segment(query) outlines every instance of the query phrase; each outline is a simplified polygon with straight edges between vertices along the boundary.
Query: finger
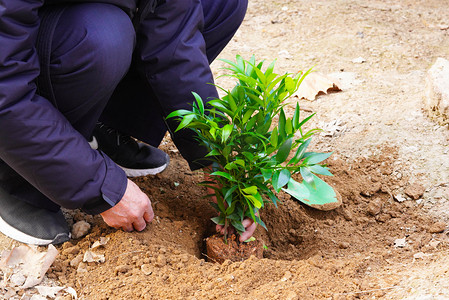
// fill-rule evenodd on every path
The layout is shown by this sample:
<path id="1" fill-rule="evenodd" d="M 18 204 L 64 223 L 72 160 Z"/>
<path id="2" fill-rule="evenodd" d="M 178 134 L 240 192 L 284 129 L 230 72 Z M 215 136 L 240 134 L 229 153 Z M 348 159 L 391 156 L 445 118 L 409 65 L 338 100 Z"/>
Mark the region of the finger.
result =
<path id="1" fill-rule="evenodd" d="M 152 210 L 150 213 L 146 212 L 144 213 L 143 217 L 146 222 L 146 223 L 150 223 L 152 222 L 154 218 L 154 214 Z"/>
<path id="2" fill-rule="evenodd" d="M 133 221 L 133 228 L 138 231 L 141 231 L 145 229 L 147 225 L 146 219 L 142 218 L 138 220 L 137 219 L 134 223 Z"/>
<path id="3" fill-rule="evenodd" d="M 255 223 L 254 222 L 252 219 L 246 218 L 242 221 L 242 225 L 246 228 L 250 226 L 250 225 Z"/>
<path id="4" fill-rule="evenodd" d="M 248 239 L 253 235 L 255 230 L 257 226 L 258 225 L 254 222 L 252 222 L 252 224 L 247 227 L 246 226 L 246 231 L 241 234 L 239 238 L 239 241 L 242 242 L 246 241 Z M 243 223 L 245 220 L 242 222 Z"/>
<path id="5" fill-rule="evenodd" d="M 134 229 L 132 225 L 133 224 L 126 224 L 128 225 L 124 225 L 123 224 L 122 229 L 127 232 L 132 232 Z"/>

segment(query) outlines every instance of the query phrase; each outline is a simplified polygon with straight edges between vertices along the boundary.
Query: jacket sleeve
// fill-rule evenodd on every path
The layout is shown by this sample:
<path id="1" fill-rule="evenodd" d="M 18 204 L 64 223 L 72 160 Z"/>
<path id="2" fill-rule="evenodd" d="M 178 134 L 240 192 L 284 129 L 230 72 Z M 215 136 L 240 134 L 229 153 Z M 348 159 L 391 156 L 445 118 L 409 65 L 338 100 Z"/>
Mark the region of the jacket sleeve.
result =
<path id="1" fill-rule="evenodd" d="M 99 213 L 112 207 L 121 199 L 126 188 L 126 174 L 104 154 L 91 149 L 85 138 L 76 131 L 62 114 L 46 99 L 36 94 L 36 79 L 39 74 L 39 60 L 34 47 L 39 26 L 38 10 L 43 4 L 43 0 L 0 0 L 0 158 L 54 202 L 66 208 L 80 208 L 91 214 Z"/>
<path id="2" fill-rule="evenodd" d="M 206 54 L 206 48 L 204 38 L 201 31 L 203 27 L 204 19 L 200 0 L 188 0 L 186 1 L 168 1 L 158 6 L 153 13 L 148 15 L 142 20 L 137 33 L 138 39 L 136 51 L 143 63 L 141 69 L 155 94 L 165 116 L 178 109 L 186 109 L 191 110 L 194 99 L 192 92 L 198 93 L 204 101 L 219 97 L 213 82 L 213 77 Z M 204 159 L 208 150 L 197 141 L 193 131 L 189 129 L 174 132 L 178 124 L 174 119 L 168 119 L 167 125 L 174 142 L 182 155 L 188 162 L 192 170 L 210 165 L 211 161 Z"/>

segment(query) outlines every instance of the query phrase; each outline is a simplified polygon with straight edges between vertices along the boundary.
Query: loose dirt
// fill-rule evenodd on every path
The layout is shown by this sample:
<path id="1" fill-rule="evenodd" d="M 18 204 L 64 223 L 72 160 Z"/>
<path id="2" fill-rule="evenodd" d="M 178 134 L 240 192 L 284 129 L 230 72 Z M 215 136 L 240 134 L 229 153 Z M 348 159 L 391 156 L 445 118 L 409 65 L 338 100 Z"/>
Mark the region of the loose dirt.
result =
<path id="1" fill-rule="evenodd" d="M 314 150 L 335 152 L 327 161 L 334 176 L 325 178 L 342 196 L 343 206 L 325 213 L 306 206 L 281 193 L 282 204 L 277 208 L 269 206 L 261 215 L 269 230 L 258 228 L 255 235 L 266 246 L 263 259 L 254 258 L 241 262 L 210 263 L 204 255 L 204 238 L 213 233 L 213 209 L 203 197 L 205 191 L 196 184 L 202 180 L 202 175 L 189 169 L 167 136 L 161 148 L 171 155 L 171 166 L 163 173 L 153 177 L 137 178 L 136 183 L 152 198 L 156 219 L 142 233 L 128 233 L 108 228 L 98 216 L 93 217 L 77 212 L 71 214 L 70 222 L 84 220 L 93 225 L 87 236 L 59 246 L 60 254 L 48 273 L 47 285 L 71 286 L 76 290 L 80 299 L 372 299 L 447 299 L 449 295 L 449 240 L 446 227 L 449 220 L 449 129 L 441 125 L 423 110 L 426 71 L 438 57 L 449 58 L 449 0 L 406 1 L 386 1 L 313 0 L 291 1 L 251 0 L 245 23 L 220 58 L 233 59 L 237 53 L 248 59 L 253 54 L 270 62 L 277 58 L 277 72 L 294 72 L 314 66 L 316 70 L 339 79 L 342 92 L 320 96 L 314 101 L 291 99 L 290 108 L 298 101 L 305 115 L 316 112 L 310 126 L 324 129 L 311 146 Z M 83 254 L 101 237 L 109 237 L 109 242 L 91 251 L 105 256 L 105 263 L 82 263 Z M 221 62 L 215 62 L 212 67 L 217 76 L 224 73 Z M 11 247 L 10 239 L 0 236 L 0 249 Z M 220 77 L 217 83 L 231 88 L 232 82 Z M 30 290 L 18 294 L 28 296 L 35 292 Z M 365 62 L 355 63 L 360 56 Z"/>

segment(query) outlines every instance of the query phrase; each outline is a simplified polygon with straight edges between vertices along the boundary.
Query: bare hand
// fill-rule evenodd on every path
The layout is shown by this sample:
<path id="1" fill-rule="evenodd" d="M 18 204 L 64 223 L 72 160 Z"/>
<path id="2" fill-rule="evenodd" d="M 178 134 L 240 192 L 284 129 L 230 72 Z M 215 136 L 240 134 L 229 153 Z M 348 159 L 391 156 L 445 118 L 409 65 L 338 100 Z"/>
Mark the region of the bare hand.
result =
<path id="1" fill-rule="evenodd" d="M 122 199 L 113 207 L 100 214 L 107 225 L 119 229 L 121 228 L 125 231 L 129 232 L 134 230 L 141 231 L 145 229 L 148 223 L 152 221 L 154 217 L 154 213 L 151 204 L 151 202 L 147 195 L 140 190 L 140 189 L 135 183 L 128 179 L 126 191 Z"/>
<path id="2" fill-rule="evenodd" d="M 243 242 L 250 238 L 253 235 L 257 225 L 251 218 L 245 218 L 242 222 L 243 227 L 244 225 L 245 231 L 240 235 L 239 240 L 241 242 Z M 207 167 L 203 169 L 205 171 L 204 175 L 205 181 L 216 181 L 209 174 L 208 172 L 210 172 L 212 167 Z M 224 234 L 224 226 L 222 225 L 216 225 L 216 231 L 222 234 Z M 215 190 L 207 186 L 207 190 L 208 194 L 215 194 Z M 217 204 L 217 200 L 215 196 L 211 196 L 211 201 Z M 234 227 L 228 227 L 228 232 L 231 233 L 234 231 Z M 218 184 L 214 184 L 217 186 L 218 188 Z"/>
<path id="3" fill-rule="evenodd" d="M 243 242 L 249 239 L 253 235 L 257 225 L 251 218 L 245 218 L 242 222 L 243 227 L 244 225 L 245 231 L 240 235 L 239 240 L 241 242 Z M 224 234 L 224 226 L 222 225 L 216 225 L 216 231 L 222 234 Z M 229 233 L 230 229 L 234 230 L 234 228 L 230 227 L 228 227 L 228 231 Z"/>

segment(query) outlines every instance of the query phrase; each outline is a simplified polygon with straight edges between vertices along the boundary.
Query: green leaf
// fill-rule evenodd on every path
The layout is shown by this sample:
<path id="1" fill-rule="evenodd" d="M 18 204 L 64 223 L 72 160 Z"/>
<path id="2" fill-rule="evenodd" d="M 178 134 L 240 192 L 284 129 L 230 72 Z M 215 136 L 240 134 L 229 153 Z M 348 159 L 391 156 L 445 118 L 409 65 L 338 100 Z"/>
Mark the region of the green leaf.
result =
<path id="1" fill-rule="evenodd" d="M 285 86 L 287 90 L 290 93 L 288 94 L 293 94 L 295 92 L 296 88 L 296 84 L 292 78 L 290 77 L 286 77 L 285 80 Z"/>
<path id="2" fill-rule="evenodd" d="M 225 143 L 228 139 L 231 134 L 233 129 L 233 125 L 231 124 L 226 124 L 222 129 L 222 143 Z"/>
<path id="3" fill-rule="evenodd" d="M 203 114 L 204 116 L 204 104 L 202 99 L 197 93 L 193 92 L 192 93 L 196 100 L 198 108 L 202 116 Z"/>
<path id="4" fill-rule="evenodd" d="M 255 110 L 254 109 L 250 109 L 246 111 L 242 119 L 242 123 L 245 124 L 249 119 L 251 117 Z"/>
<path id="5" fill-rule="evenodd" d="M 236 69 L 238 69 L 237 63 L 236 65 L 233 61 L 225 59 L 219 59 L 222 61 L 235 68 Z"/>
<path id="6" fill-rule="evenodd" d="M 314 188 L 305 182 L 299 183 L 291 179 L 288 184 L 288 188 L 283 190 L 295 198 L 295 199 L 300 201 L 307 205 L 325 205 L 323 204 L 338 202 L 336 194 L 332 187 L 322 180 L 315 175 L 314 181 L 316 184 L 316 188 Z"/>
<path id="7" fill-rule="evenodd" d="M 264 87 L 265 87 L 266 81 L 266 77 L 262 71 L 258 67 L 254 67 L 254 71 L 255 71 L 259 80 L 261 86 Z"/>
<path id="8" fill-rule="evenodd" d="M 229 207 L 230 204 L 231 206 L 232 200 L 232 194 L 238 187 L 238 185 L 233 185 L 230 189 L 225 192 L 224 200 L 225 200 Z"/>
<path id="9" fill-rule="evenodd" d="M 257 240 L 256 239 L 255 237 L 251 237 L 243 242 L 247 243 L 250 242 Z"/>
<path id="10" fill-rule="evenodd" d="M 277 127 L 275 127 L 272 132 L 271 135 L 270 140 L 271 144 L 273 147 L 277 147 L 278 138 L 278 134 Z"/>
<path id="11" fill-rule="evenodd" d="M 277 207 L 277 203 L 279 200 L 273 192 L 269 190 L 267 193 L 268 196 L 275 206 Z"/>
<path id="12" fill-rule="evenodd" d="M 278 192 L 285 184 L 287 184 L 291 176 L 290 172 L 286 169 L 281 169 L 283 170 L 277 171 L 273 174 L 272 181 L 273 188 Z"/>
<path id="13" fill-rule="evenodd" d="M 260 217 L 256 215 L 256 223 L 260 224 L 264 229 L 268 231 L 268 230 L 265 224 L 260 218 Z"/>
<path id="14" fill-rule="evenodd" d="M 261 198 L 260 194 L 251 195 L 243 194 L 243 195 L 246 199 L 250 200 L 251 203 L 257 208 L 261 208 L 263 204 L 262 198 Z"/>
<path id="15" fill-rule="evenodd" d="M 282 108 L 279 115 L 279 126 L 278 132 L 279 130 L 279 134 L 283 139 L 286 135 L 285 127 L 286 119 L 285 114 Z"/>
<path id="16" fill-rule="evenodd" d="M 305 141 L 298 147 L 297 151 L 292 159 L 290 160 L 288 164 L 295 164 L 299 162 L 303 157 L 306 150 L 311 141 L 311 139 L 309 139 Z"/>
<path id="17" fill-rule="evenodd" d="M 218 100 L 212 100 L 208 102 L 209 105 L 224 113 L 225 113 L 232 118 L 234 117 L 234 112 L 224 105 L 222 101 L 217 99 Z"/>
<path id="18" fill-rule="evenodd" d="M 257 214 L 257 210 L 247 198 L 246 201 L 247 199 L 248 208 L 245 213 L 248 217 L 251 217 L 255 222 L 256 218 L 254 211 L 255 210 Z M 243 211 L 242 214 L 243 216 Z M 243 220 L 243 217 L 242 218 Z"/>
<path id="19" fill-rule="evenodd" d="M 217 202 L 218 208 L 219 206 L 219 211 L 224 213 L 226 210 L 225 206 L 223 202 L 223 200 L 220 194 L 221 193 L 216 192 L 215 194 L 216 196 Z"/>
<path id="20" fill-rule="evenodd" d="M 192 113 L 193 114 L 188 114 L 184 116 L 182 120 L 175 131 L 178 131 L 184 128 L 189 125 L 196 116 Z"/>
<path id="21" fill-rule="evenodd" d="M 314 179 L 314 175 L 305 167 L 301 167 L 300 170 L 301 176 L 303 177 L 304 181 L 306 181 L 309 185 L 314 186 L 315 186 Z"/>
<path id="22" fill-rule="evenodd" d="M 230 220 L 233 220 L 241 222 L 242 220 L 238 213 L 236 212 L 237 213 L 233 213 L 229 215 L 228 214 L 226 218 Z"/>
<path id="23" fill-rule="evenodd" d="M 215 210 L 220 211 L 219 207 L 218 207 L 217 203 L 211 202 L 208 203 L 215 209 Z"/>
<path id="24" fill-rule="evenodd" d="M 213 149 L 213 150 L 209 152 L 206 156 L 207 157 L 211 156 L 215 156 L 220 155 L 219 151 L 217 149 Z"/>
<path id="25" fill-rule="evenodd" d="M 246 129 L 248 131 L 252 130 L 256 122 L 257 121 L 255 117 L 253 117 L 247 122 Z"/>
<path id="26" fill-rule="evenodd" d="M 167 116 L 166 119 L 174 117 L 183 116 L 187 114 L 193 113 L 192 112 L 192 111 L 182 109 L 174 111 Z"/>
<path id="27" fill-rule="evenodd" d="M 229 174 L 225 172 L 219 171 L 217 171 L 212 173 L 209 175 L 214 176 L 220 176 L 225 178 L 231 181 L 235 182 L 235 179 Z"/>
<path id="28" fill-rule="evenodd" d="M 278 76 L 278 77 L 271 81 L 267 87 L 266 90 L 270 91 L 274 89 L 273 88 L 286 76 Z"/>
<path id="29" fill-rule="evenodd" d="M 244 194 L 252 195 L 256 195 L 258 192 L 258 190 L 256 186 L 252 186 L 242 189 L 242 192 L 246 193 Z"/>
<path id="30" fill-rule="evenodd" d="M 277 193 L 278 191 L 279 193 L 280 187 L 278 187 L 278 183 L 280 172 L 280 170 L 278 170 L 274 172 L 272 176 L 272 183 L 273 187 Z"/>
<path id="31" fill-rule="evenodd" d="M 313 165 L 308 167 L 308 169 L 312 172 L 316 174 L 329 176 L 333 176 L 333 174 L 328 170 L 329 169 L 320 165 Z"/>
<path id="32" fill-rule="evenodd" d="M 221 216 L 211 218 L 211 219 L 215 224 L 220 225 L 225 225 L 225 218 L 220 215 Z"/>
<path id="33" fill-rule="evenodd" d="M 241 233 L 245 232 L 245 228 L 242 224 L 241 222 L 233 220 L 231 220 L 231 225 L 240 233 Z"/>
<path id="34" fill-rule="evenodd" d="M 236 167 L 235 162 L 231 162 L 227 164 L 224 166 L 224 169 L 228 170 L 232 170 L 237 168 L 237 165 Z"/>
<path id="35" fill-rule="evenodd" d="M 262 169 L 261 172 L 264 179 L 266 181 L 270 179 L 273 173 L 272 170 L 268 169 Z"/>
<path id="36" fill-rule="evenodd" d="M 209 132 L 214 140 L 216 139 L 216 129 L 217 128 L 213 127 L 209 130 Z"/>
<path id="37" fill-rule="evenodd" d="M 254 155 L 249 152 L 244 152 L 242 153 L 245 157 L 246 158 L 250 161 L 253 161 L 254 159 Z"/>
<path id="38" fill-rule="evenodd" d="M 229 215 L 233 213 L 235 209 L 237 202 L 236 201 L 232 202 L 230 206 L 229 205 L 225 212 L 226 215 Z"/>
<path id="39" fill-rule="evenodd" d="M 276 155 L 276 159 L 277 163 L 281 163 L 285 161 L 290 153 L 290 152 L 292 145 L 292 138 L 290 138 L 283 143 L 279 149 Z"/>
<path id="40" fill-rule="evenodd" d="M 289 117 L 288 119 L 287 117 L 285 127 L 285 131 L 287 136 L 292 134 L 293 132 L 293 128 L 292 121 Z"/>
<path id="41" fill-rule="evenodd" d="M 274 60 L 267 68 L 265 72 L 265 73 L 267 76 L 273 73 L 274 68 L 276 60 Z"/>
<path id="42" fill-rule="evenodd" d="M 233 112 L 236 112 L 237 108 L 237 107 L 234 96 L 234 91 L 235 89 L 235 93 L 239 92 L 238 91 L 238 87 L 236 87 L 231 94 L 226 95 L 228 96 L 223 97 L 223 100 L 227 100 L 228 103 L 230 108 Z"/>
<path id="43" fill-rule="evenodd" d="M 332 152 L 328 153 L 314 153 L 313 155 L 309 156 L 306 163 L 311 165 L 319 163 L 328 158 L 332 153 Z"/>
<path id="44" fill-rule="evenodd" d="M 286 169 L 282 169 L 279 174 L 278 180 L 277 183 L 277 190 L 278 190 L 288 183 L 289 179 L 290 181 L 291 176 L 290 172 Z"/>
<path id="45" fill-rule="evenodd" d="M 315 114 L 314 112 L 313 114 L 312 114 L 304 119 L 298 124 L 298 128 L 302 127 L 305 123 L 311 119 Z"/>
<path id="46" fill-rule="evenodd" d="M 232 149 L 231 148 L 228 144 L 227 146 L 223 148 L 222 153 L 223 157 L 228 157 L 230 154 Z"/>
<path id="47" fill-rule="evenodd" d="M 310 130 L 301 137 L 303 140 L 307 139 L 313 135 L 317 132 L 322 131 L 321 129 L 312 129 Z"/>
<path id="48" fill-rule="evenodd" d="M 293 128 L 295 131 L 299 129 L 300 110 L 299 104 L 297 103 L 296 102 L 296 106 L 293 118 L 292 120 L 293 124 Z"/>
<path id="49" fill-rule="evenodd" d="M 245 161 L 242 159 L 237 159 L 236 161 L 235 159 L 235 164 L 238 165 L 243 166 L 241 167 L 245 167 Z"/>

